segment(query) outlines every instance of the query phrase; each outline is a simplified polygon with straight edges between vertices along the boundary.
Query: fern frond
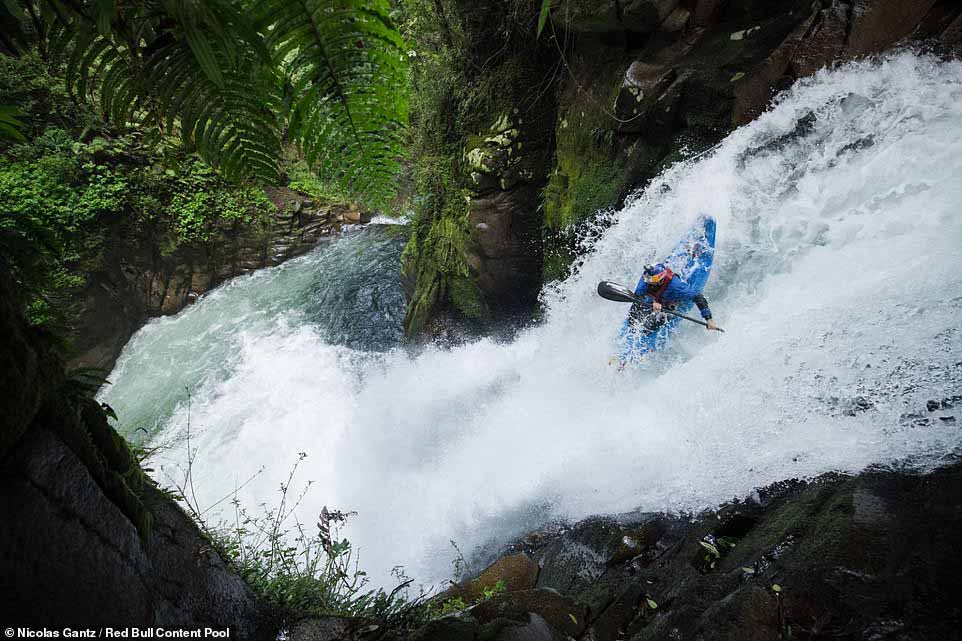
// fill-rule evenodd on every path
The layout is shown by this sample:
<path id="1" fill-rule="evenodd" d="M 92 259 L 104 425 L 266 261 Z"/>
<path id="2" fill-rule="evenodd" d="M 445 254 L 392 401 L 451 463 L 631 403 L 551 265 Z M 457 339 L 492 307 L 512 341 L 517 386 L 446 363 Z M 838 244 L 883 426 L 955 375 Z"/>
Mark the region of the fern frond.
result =
<path id="1" fill-rule="evenodd" d="M 252 21 L 240 14 L 228 0 L 156 0 L 145 2 L 114 0 L 91 0 L 83 11 L 72 14 L 58 36 L 56 48 L 70 53 L 66 68 L 68 85 L 82 95 L 98 95 L 104 115 L 120 127 L 133 120 L 140 112 L 179 130 L 186 142 L 194 144 L 202 157 L 231 181 L 252 177 L 267 181 L 276 180 L 280 143 L 276 114 L 280 109 L 279 83 L 260 35 L 254 30 Z"/>
<path id="2" fill-rule="evenodd" d="M 406 62 L 403 42 L 390 20 L 387 0 L 266 0 L 260 4 L 259 24 L 276 63 L 292 84 L 290 131 L 300 141 L 308 162 L 322 174 L 334 177 L 359 198 L 376 205 L 383 205 L 392 195 L 403 147 L 403 131 L 407 123 Z"/>
<path id="3" fill-rule="evenodd" d="M 0 139 L 21 142 L 25 141 L 25 137 L 21 130 L 25 125 L 18 119 L 24 115 L 18 108 L 9 106 L 0 106 Z"/>
<path id="4" fill-rule="evenodd" d="M 282 122 L 316 171 L 338 181 L 361 200 L 379 206 L 391 197 L 404 143 L 403 134 L 407 121 L 405 45 L 390 19 L 390 0 L 264 0 L 253 5 L 242 0 L 38 0 L 58 22 L 60 31 L 50 36 L 54 49 L 67 55 L 67 84 L 80 94 L 98 96 L 105 116 L 120 127 L 145 115 L 177 131 L 230 180 L 251 176 L 270 181 L 276 177 Z"/>
<path id="5" fill-rule="evenodd" d="M 171 129 L 178 124 L 184 139 L 194 144 L 203 158 L 221 171 L 230 181 L 252 176 L 267 181 L 276 180 L 281 145 L 277 116 L 281 104 L 280 83 L 270 67 L 263 65 L 258 55 L 250 50 L 234 50 L 235 61 L 227 61 L 224 51 L 214 55 L 220 73 L 212 76 L 187 42 L 173 39 L 169 45 L 159 48 L 147 62 L 147 79 Z"/>

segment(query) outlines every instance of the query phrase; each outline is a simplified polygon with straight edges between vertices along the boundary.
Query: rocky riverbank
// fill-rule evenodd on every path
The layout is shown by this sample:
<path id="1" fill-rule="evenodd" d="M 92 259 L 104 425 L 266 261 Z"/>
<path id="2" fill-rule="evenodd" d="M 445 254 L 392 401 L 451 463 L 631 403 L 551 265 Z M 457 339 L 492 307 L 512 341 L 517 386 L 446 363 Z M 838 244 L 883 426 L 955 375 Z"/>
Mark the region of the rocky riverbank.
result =
<path id="1" fill-rule="evenodd" d="M 369 630 L 371 623 L 342 619 L 303 622 L 290 637 L 296 641 L 326 641 L 374 638 L 406 638 L 419 641 L 555 641 L 569 639 L 596 641 L 683 639 L 719 641 L 810 639 L 891 640 L 910 641 L 959 639 L 962 617 L 956 596 L 962 584 L 962 563 L 956 549 L 962 518 L 962 465 L 957 464 L 923 475 L 878 469 L 852 476 L 833 474 L 810 481 L 789 480 L 758 490 L 742 500 L 696 516 L 642 514 L 592 518 L 570 526 L 560 526 L 533 533 L 514 543 L 504 556 L 471 580 L 452 588 L 436 601 L 467 605 L 408 634 Z"/>
<path id="2" fill-rule="evenodd" d="M 205 293 L 228 279 L 281 263 L 308 251 L 323 239 L 337 234 L 343 224 L 367 221 L 370 217 L 353 206 L 324 202 L 286 187 L 267 187 L 265 193 L 275 207 L 268 219 L 252 223 L 243 220 L 219 221 L 203 242 L 173 243 L 173 221 L 162 219 L 149 228 L 121 218 L 108 228 L 104 254 L 96 269 L 89 272 L 77 314 L 70 367 L 95 367 L 110 370 L 127 341 L 150 317 L 175 314 Z M 174 249 L 168 252 L 163 249 L 172 245 Z"/>

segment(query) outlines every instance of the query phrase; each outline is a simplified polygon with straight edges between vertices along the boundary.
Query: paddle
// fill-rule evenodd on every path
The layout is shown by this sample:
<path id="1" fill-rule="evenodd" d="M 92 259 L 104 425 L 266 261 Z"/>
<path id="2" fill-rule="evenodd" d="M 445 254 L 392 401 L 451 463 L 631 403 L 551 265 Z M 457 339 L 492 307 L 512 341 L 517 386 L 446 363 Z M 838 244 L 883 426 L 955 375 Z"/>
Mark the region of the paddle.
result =
<path id="1" fill-rule="evenodd" d="M 643 298 L 634 294 L 631 290 L 622 285 L 606 281 L 599 282 L 597 290 L 599 295 L 608 300 L 631 303 L 637 302 L 641 302 Z M 662 307 L 662 312 L 708 327 L 707 323 L 701 320 Z M 724 333 L 723 329 L 716 327 L 716 330 Z"/>

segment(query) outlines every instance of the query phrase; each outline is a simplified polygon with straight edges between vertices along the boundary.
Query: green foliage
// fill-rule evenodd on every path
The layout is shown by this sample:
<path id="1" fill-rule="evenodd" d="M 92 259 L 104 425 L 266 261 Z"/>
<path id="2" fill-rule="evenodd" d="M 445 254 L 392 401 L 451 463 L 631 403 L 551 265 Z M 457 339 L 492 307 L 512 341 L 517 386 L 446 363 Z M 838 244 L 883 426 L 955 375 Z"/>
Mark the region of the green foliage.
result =
<path id="1" fill-rule="evenodd" d="M 17 107 L 0 106 L 0 140 L 6 139 L 21 142 L 25 141 L 26 139 L 21 131 L 23 124 L 20 119 L 24 114 Z"/>
<path id="2" fill-rule="evenodd" d="M 423 329 L 423 325 L 441 300 L 449 300 L 466 319 L 481 319 L 485 313 L 485 307 L 479 291 L 471 278 L 465 255 L 465 246 L 468 241 L 467 203 L 468 192 L 449 168 L 447 157 L 421 157 L 415 172 L 416 214 L 409 240 L 402 254 L 402 269 L 407 273 L 416 273 L 415 294 L 410 302 L 405 320 L 405 330 L 409 336 L 417 335 Z"/>
<path id="3" fill-rule="evenodd" d="M 58 128 L 78 137 L 82 132 L 101 129 L 103 125 L 95 112 L 86 105 L 73 100 L 62 77 L 56 73 L 50 73 L 51 64 L 43 60 L 35 51 L 30 51 L 19 57 L 0 55 L 0 103 L 18 109 L 23 115 L 20 119 L 23 124 L 21 131 L 27 139 L 39 136 L 48 127 Z M 0 150 L 4 146 L 0 140 Z"/>
<path id="4" fill-rule="evenodd" d="M 211 233 L 217 226 L 238 222 L 249 226 L 261 220 L 276 209 L 261 189 L 249 186 L 231 187 L 226 185 L 209 166 L 195 159 L 183 164 L 181 173 L 165 174 L 173 189 L 168 211 L 174 222 L 178 240 L 182 242 L 207 242 Z"/>
<path id="5" fill-rule="evenodd" d="M 702 573 L 707 573 L 715 569 L 719 561 L 726 557 L 736 546 L 738 542 L 736 538 L 723 536 L 717 537 L 708 535 L 699 541 L 700 547 L 692 564 Z"/>
<path id="6" fill-rule="evenodd" d="M 63 130 L 49 129 L 32 143 L 13 147 L 5 164 L 0 169 L 0 251 L 18 274 L 27 290 L 35 292 L 27 307 L 29 320 L 36 324 L 44 324 L 52 319 L 52 307 L 58 307 L 71 291 L 83 284 L 83 279 L 72 269 L 99 252 L 103 242 L 101 222 L 133 206 L 131 200 L 133 195 L 126 175 L 109 165 L 96 163 L 91 146 L 73 142 Z"/>
<path id="7" fill-rule="evenodd" d="M 349 190 L 362 194 L 391 195 L 404 141 L 403 134 L 407 116 L 405 47 L 390 18 L 390 6 L 387 0 L 265 0 L 258 5 L 258 27 L 268 35 L 266 42 L 274 60 L 290 83 L 291 118 L 289 131 L 302 142 L 308 163 L 325 175 L 337 176 Z"/>
<path id="8" fill-rule="evenodd" d="M 493 585 L 495 586 L 485 587 L 482 592 L 482 600 L 486 600 L 491 598 L 496 595 L 501 593 L 506 592 L 507 588 L 504 580 L 500 580 Z"/>
<path id="9" fill-rule="evenodd" d="M 444 599 L 439 599 L 430 604 L 428 612 L 429 618 L 439 618 L 451 614 L 465 610 L 469 607 L 490 599 L 497 595 L 507 591 L 507 587 L 504 580 L 499 580 L 495 585 L 483 588 L 481 595 L 475 600 L 471 602 L 466 602 L 464 598 L 460 595 Z"/>
<path id="10" fill-rule="evenodd" d="M 67 84 L 83 96 L 97 96 L 104 115 L 118 128 L 135 123 L 153 123 L 179 136 L 231 182 L 247 177 L 274 182 L 284 136 L 303 147 L 309 163 L 365 201 L 382 205 L 392 194 L 407 114 L 405 47 L 390 18 L 387 0 L 316 0 L 246 3 L 241 0 L 79 0 L 67 4 L 57 0 L 6 0 L 7 11 L 25 24 L 41 15 L 44 29 L 33 29 L 35 46 L 65 57 Z M 25 50 L 23 37 L 7 42 L 7 48 Z"/>
<path id="11" fill-rule="evenodd" d="M 335 181 L 322 178 L 312 171 L 305 161 L 297 157 L 288 157 L 286 161 L 287 167 L 288 185 L 291 189 L 305 193 L 320 202 L 341 203 L 350 202 L 353 196 Z"/>
<path id="12" fill-rule="evenodd" d="M 188 416 L 187 449 L 187 466 L 181 479 L 171 479 L 175 485 L 174 497 L 183 503 L 221 556 L 245 581 L 280 627 L 308 616 L 348 616 L 379 620 L 386 625 L 399 626 L 422 615 L 415 613 L 421 606 L 423 593 L 411 602 L 406 596 L 411 582 L 398 567 L 394 573 L 399 585 L 390 592 L 369 589 L 367 574 L 360 570 L 356 552 L 348 539 L 339 536 L 339 530 L 354 513 L 323 508 L 313 529 L 298 518 L 297 510 L 312 485 L 309 481 L 299 492 L 294 487 L 294 478 L 300 465 L 308 456 L 300 452 L 286 480 L 280 487 L 278 500 L 274 506 L 261 505 L 261 513 L 252 513 L 242 507 L 235 492 L 204 509 L 197 500 L 192 479 L 193 467 L 198 459 L 198 450 L 191 445 Z M 205 516 L 211 508 L 228 500 L 233 507 L 234 519 L 211 526 Z"/>
<path id="13" fill-rule="evenodd" d="M 540 37 L 549 16 L 552 0 L 542 0 L 541 7 L 539 13 L 537 31 L 537 35 Z"/>
<path id="14" fill-rule="evenodd" d="M 457 596 L 442 601 L 432 608 L 431 613 L 431 618 L 439 618 L 451 614 L 465 610 L 469 605 L 461 596 Z"/>
<path id="15" fill-rule="evenodd" d="M 195 154 L 187 153 L 176 139 L 165 136 L 155 128 L 135 129 L 119 136 L 93 124 L 89 110 L 82 104 L 61 102 L 63 81 L 33 56 L 14 59 L 0 56 L 0 104 L 13 104 L 22 109 L 41 109 L 26 114 L 28 140 L 0 150 L 0 256 L 13 268 L 24 296 L 23 306 L 30 321 L 69 334 L 74 302 L 86 282 L 85 274 L 100 267 L 109 229 L 116 223 L 171 229 L 168 250 L 182 243 L 207 242 L 213 230 L 227 226 L 261 224 L 275 209 L 260 187 L 229 184 Z"/>

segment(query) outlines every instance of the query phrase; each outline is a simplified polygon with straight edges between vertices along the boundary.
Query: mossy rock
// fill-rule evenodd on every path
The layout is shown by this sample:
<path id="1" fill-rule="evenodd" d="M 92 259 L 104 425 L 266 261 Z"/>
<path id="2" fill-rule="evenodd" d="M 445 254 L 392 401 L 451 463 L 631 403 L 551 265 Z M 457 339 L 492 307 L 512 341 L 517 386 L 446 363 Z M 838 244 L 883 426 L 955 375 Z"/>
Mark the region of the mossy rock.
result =
<path id="1" fill-rule="evenodd" d="M 502 618 L 524 621 L 526 613 L 533 613 L 539 615 L 554 629 L 567 637 L 578 638 L 587 625 L 587 610 L 570 599 L 550 590 L 535 589 L 499 594 L 473 607 L 470 612 L 472 616 L 482 624 Z"/>
<path id="2" fill-rule="evenodd" d="M 516 553 L 499 559 L 484 569 L 476 578 L 451 587 L 436 598 L 443 599 L 460 597 L 467 603 L 472 603 L 482 599 L 485 591 L 496 590 L 500 584 L 504 591 L 530 590 L 536 586 L 539 569 L 538 565 L 523 553 Z"/>
<path id="3" fill-rule="evenodd" d="M 417 630 L 409 637 L 407 641 L 475 641 L 477 624 L 471 620 L 452 616 L 448 616 L 428 623 Z"/>

